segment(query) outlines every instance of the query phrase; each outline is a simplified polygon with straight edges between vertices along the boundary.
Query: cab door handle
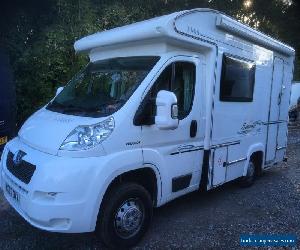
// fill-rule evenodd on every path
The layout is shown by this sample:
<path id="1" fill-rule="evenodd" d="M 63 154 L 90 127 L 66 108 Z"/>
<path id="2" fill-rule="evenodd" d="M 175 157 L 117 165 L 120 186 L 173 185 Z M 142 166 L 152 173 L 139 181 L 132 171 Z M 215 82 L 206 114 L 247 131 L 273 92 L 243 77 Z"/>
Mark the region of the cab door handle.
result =
<path id="1" fill-rule="evenodd" d="M 191 122 L 190 129 L 190 137 L 193 138 L 196 136 L 197 132 L 197 121 L 196 120 L 192 120 Z"/>

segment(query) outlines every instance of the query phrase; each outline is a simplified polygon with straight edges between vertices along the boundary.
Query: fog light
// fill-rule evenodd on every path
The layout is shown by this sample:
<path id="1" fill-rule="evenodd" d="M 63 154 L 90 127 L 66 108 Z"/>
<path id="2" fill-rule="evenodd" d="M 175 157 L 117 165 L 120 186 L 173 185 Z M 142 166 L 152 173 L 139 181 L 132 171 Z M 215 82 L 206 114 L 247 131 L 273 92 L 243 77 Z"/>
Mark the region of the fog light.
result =
<path id="1" fill-rule="evenodd" d="M 49 192 L 35 191 L 33 195 L 33 199 L 40 201 L 54 201 L 56 197 L 59 192 Z"/>
<path id="2" fill-rule="evenodd" d="M 48 222 L 50 222 L 50 226 L 54 228 L 59 228 L 64 229 L 69 228 L 70 224 L 70 219 L 64 218 L 54 218 L 56 219 L 52 219 Z"/>

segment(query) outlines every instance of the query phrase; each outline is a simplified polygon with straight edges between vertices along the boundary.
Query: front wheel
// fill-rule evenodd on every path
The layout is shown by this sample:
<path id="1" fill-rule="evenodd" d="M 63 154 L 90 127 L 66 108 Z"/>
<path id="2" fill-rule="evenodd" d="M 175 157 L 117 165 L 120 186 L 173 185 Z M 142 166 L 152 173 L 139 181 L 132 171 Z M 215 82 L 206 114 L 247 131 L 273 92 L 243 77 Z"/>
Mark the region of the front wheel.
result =
<path id="1" fill-rule="evenodd" d="M 96 232 L 100 235 L 101 239 L 106 246 L 113 248 L 126 248 L 135 245 L 145 233 L 149 226 L 152 218 L 153 209 L 151 197 L 148 191 L 140 185 L 133 183 L 122 183 L 112 188 L 106 196 L 103 205 L 101 209 Z"/>

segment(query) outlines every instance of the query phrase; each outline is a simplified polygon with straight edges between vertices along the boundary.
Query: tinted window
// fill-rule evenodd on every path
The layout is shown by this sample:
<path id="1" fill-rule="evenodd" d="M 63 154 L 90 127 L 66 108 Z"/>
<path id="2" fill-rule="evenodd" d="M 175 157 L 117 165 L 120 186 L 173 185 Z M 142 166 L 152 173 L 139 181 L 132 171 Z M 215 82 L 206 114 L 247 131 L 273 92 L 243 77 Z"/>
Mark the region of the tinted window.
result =
<path id="1" fill-rule="evenodd" d="M 175 94 L 177 98 L 178 110 L 178 115 L 179 119 L 183 119 L 189 114 L 192 107 L 193 99 L 194 95 L 195 79 L 195 66 L 193 63 L 185 62 L 176 62 L 166 67 L 165 69 L 158 78 L 152 87 L 148 95 L 145 99 L 144 103 L 145 107 L 143 112 L 145 117 L 153 117 L 145 123 L 149 125 L 154 123 L 154 119 L 153 119 L 156 114 L 156 110 L 155 101 L 157 95 L 160 90 L 164 90 L 171 91 Z"/>
<path id="2" fill-rule="evenodd" d="M 183 119 L 184 118 L 189 114 L 192 107 L 193 99 L 194 95 L 195 79 L 195 65 L 191 63 L 183 62 L 178 62 L 175 66 L 175 77 L 171 87 L 171 91 L 174 92 L 177 98 L 178 109 L 178 113 L 179 119 Z"/>
<path id="3" fill-rule="evenodd" d="M 165 69 L 160 75 L 153 86 L 152 87 L 150 91 L 151 98 L 154 99 L 155 99 L 157 95 L 160 90 L 170 90 L 172 82 L 172 78 L 173 64 L 170 65 L 165 68 Z"/>
<path id="4" fill-rule="evenodd" d="M 255 67 L 254 63 L 249 62 L 227 56 L 223 56 L 223 61 L 222 72 L 220 86 L 220 101 L 239 102 L 251 102 L 253 99 L 253 95 L 255 76 Z"/>

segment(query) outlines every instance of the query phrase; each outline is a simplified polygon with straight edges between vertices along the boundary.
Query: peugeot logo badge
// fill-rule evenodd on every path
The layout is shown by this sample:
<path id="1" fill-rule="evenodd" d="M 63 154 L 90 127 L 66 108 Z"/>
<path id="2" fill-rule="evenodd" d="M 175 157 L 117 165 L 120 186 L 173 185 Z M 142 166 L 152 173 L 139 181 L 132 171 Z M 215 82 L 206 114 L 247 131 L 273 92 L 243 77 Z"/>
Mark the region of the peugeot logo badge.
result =
<path id="1" fill-rule="evenodd" d="M 27 154 L 26 153 L 20 150 L 14 155 L 13 160 L 13 161 L 15 165 L 19 165 L 22 161 L 23 157 Z"/>

